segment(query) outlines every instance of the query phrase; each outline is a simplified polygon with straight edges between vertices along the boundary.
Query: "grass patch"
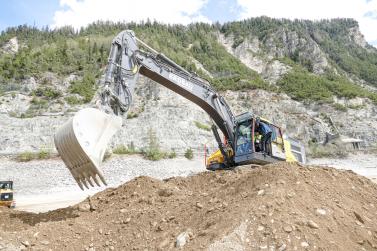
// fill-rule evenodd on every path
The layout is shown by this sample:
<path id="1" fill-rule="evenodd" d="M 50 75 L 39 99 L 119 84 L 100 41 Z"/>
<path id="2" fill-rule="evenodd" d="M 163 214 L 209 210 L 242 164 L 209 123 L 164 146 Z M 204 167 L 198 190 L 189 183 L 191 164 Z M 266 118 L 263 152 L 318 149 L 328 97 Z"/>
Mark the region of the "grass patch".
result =
<path id="1" fill-rule="evenodd" d="M 68 96 L 64 98 L 66 102 L 70 105 L 77 105 L 82 104 L 82 101 L 78 98 L 75 96 Z"/>
<path id="2" fill-rule="evenodd" d="M 203 130 L 207 131 L 211 131 L 211 127 L 208 125 L 201 123 L 198 121 L 194 121 L 196 127 Z"/>
<path id="3" fill-rule="evenodd" d="M 130 119 L 138 117 L 138 113 L 130 112 L 127 114 L 127 119 Z"/>
<path id="4" fill-rule="evenodd" d="M 116 146 L 113 150 L 112 150 L 114 154 L 124 155 L 139 154 L 143 152 L 139 150 L 137 150 L 134 146 L 132 142 L 129 146 L 121 145 Z"/>
<path id="5" fill-rule="evenodd" d="M 50 87 L 40 87 L 38 88 L 32 92 L 32 95 L 39 97 L 43 97 L 50 100 L 58 98 L 62 96 L 62 93 L 59 91 Z"/>
<path id="6" fill-rule="evenodd" d="M 335 103 L 333 106 L 336 110 L 340 111 L 345 112 L 348 110 L 346 106 L 338 103 Z"/>
<path id="7" fill-rule="evenodd" d="M 38 152 L 32 152 L 28 151 L 20 153 L 15 157 L 16 161 L 23 162 L 27 162 L 33 160 L 40 160 L 47 159 L 51 158 L 51 152 L 47 150 L 43 149 L 42 149 Z"/>

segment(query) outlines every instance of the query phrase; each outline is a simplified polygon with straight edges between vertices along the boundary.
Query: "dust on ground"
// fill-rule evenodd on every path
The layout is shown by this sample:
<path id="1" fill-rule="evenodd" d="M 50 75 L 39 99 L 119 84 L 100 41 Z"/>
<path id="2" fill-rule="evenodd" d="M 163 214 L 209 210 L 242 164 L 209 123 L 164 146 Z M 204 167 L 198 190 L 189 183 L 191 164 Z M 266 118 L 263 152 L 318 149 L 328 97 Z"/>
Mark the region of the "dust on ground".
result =
<path id="1" fill-rule="evenodd" d="M 143 176 L 134 179 L 117 188 L 108 189 L 75 206 L 44 213 L 37 214 L 1 209 L 0 218 L 0 244 L 7 250 L 27 249 L 37 250 L 173 250 L 181 247 L 185 250 L 377 250 L 377 185 L 366 178 L 349 171 L 338 170 L 333 168 L 304 167 L 296 164 L 280 163 L 257 168 L 240 167 L 232 171 L 206 172 L 187 177 L 171 178 L 163 181 Z"/>

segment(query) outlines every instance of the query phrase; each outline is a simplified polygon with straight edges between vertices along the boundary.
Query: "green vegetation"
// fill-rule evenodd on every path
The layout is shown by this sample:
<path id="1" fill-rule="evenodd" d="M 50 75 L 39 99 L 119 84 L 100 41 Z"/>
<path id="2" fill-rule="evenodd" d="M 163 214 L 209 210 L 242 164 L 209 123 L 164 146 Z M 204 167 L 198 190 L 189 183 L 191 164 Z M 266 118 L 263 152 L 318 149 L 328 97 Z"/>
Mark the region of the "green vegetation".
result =
<path id="1" fill-rule="evenodd" d="M 193 159 L 194 154 L 193 156 L 193 150 L 190 148 L 188 148 L 185 153 L 184 156 L 188 159 L 190 160 Z"/>
<path id="2" fill-rule="evenodd" d="M 48 159 L 52 156 L 51 155 L 50 151 L 48 151 L 44 149 L 41 150 L 37 153 L 38 159 Z"/>
<path id="3" fill-rule="evenodd" d="M 22 152 L 17 155 L 16 160 L 20 162 L 26 162 L 30 161 L 34 159 L 36 159 L 35 154 L 31 152 Z"/>
<path id="4" fill-rule="evenodd" d="M 377 95 L 352 83 L 345 78 L 346 74 L 352 74 L 377 87 L 377 50 L 369 46 L 363 48 L 350 39 L 350 32 L 359 26 L 353 19 L 338 19 L 317 21 L 277 19 L 258 17 L 235 22 L 209 24 L 197 23 L 186 26 L 178 25 L 165 25 L 149 21 L 138 24 L 128 23 L 96 22 L 76 32 L 71 26 L 52 30 L 48 28 L 39 29 L 25 25 L 7 29 L 0 34 L 0 47 L 15 35 L 21 44 L 19 52 L 14 55 L 5 53 L 0 55 L 0 93 L 23 90 L 22 81 L 30 76 L 43 81 L 43 86 L 33 92 L 34 96 L 47 100 L 55 99 L 61 96 L 59 92 L 51 88 L 48 79 L 42 79 L 45 72 L 51 72 L 61 77 L 74 74 L 80 77 L 71 83 L 69 89 L 70 93 L 80 95 L 83 99 L 70 96 L 64 99 L 72 105 L 90 102 L 97 88 L 96 84 L 106 65 L 111 41 L 120 30 L 131 29 L 135 31 L 136 35 L 152 47 L 166 55 L 185 68 L 196 73 L 203 78 L 208 79 L 217 90 L 234 90 L 263 89 L 271 91 L 284 91 L 297 100 L 327 102 L 331 102 L 333 95 L 349 98 L 358 96 L 365 97 L 377 102 Z M 316 42 L 322 51 L 326 52 L 330 64 L 339 75 L 329 72 L 322 75 L 313 75 L 313 64 L 299 50 L 283 52 L 287 55 L 275 55 L 277 59 L 295 68 L 279 82 L 279 88 L 269 85 L 255 72 L 229 53 L 218 41 L 218 33 L 234 37 L 233 49 L 251 37 L 257 37 L 260 41 L 261 57 L 266 51 L 266 42 L 269 41 L 279 48 L 286 47 L 286 37 L 288 33 L 297 34 L 297 39 L 311 40 Z M 198 61 L 209 71 L 213 78 L 195 66 L 193 58 Z M 138 115 L 129 113 L 130 118 Z"/>
<path id="5" fill-rule="evenodd" d="M 162 151 L 160 148 L 158 141 L 158 139 L 155 133 L 151 128 L 148 132 L 149 136 L 149 144 L 147 148 L 143 153 L 144 157 L 150 160 L 156 161 L 167 157 L 167 153 Z"/>
<path id="6" fill-rule="evenodd" d="M 298 67 L 296 67 L 277 82 L 281 90 L 295 99 L 301 101 L 310 100 L 333 103 L 333 95 L 340 97 L 352 98 L 359 97 L 365 97 L 369 98 L 375 102 L 377 102 L 377 94 L 369 91 L 357 85 L 352 83 L 344 77 L 339 76 L 329 73 L 322 75 L 316 75 L 307 71 L 308 70 Z"/>
<path id="7" fill-rule="evenodd" d="M 16 161 L 23 162 L 27 162 L 33 160 L 37 160 L 37 159 L 41 160 L 43 159 L 47 159 L 51 158 L 51 153 L 48 151 L 44 149 L 42 149 L 38 152 L 32 152 L 28 151 L 20 153 L 15 157 Z"/>
<path id="8" fill-rule="evenodd" d="M 72 81 L 69 89 L 71 93 L 76 94 L 78 94 L 84 98 L 84 102 L 86 103 L 91 101 L 95 93 L 96 89 L 96 82 L 95 77 L 92 73 L 88 72 L 87 71 L 84 75 L 83 79 L 80 81 Z"/>
<path id="9" fill-rule="evenodd" d="M 338 103 L 336 103 L 333 105 L 335 109 L 339 111 L 346 112 L 348 110 L 346 106 Z"/>
<path id="10" fill-rule="evenodd" d="M 155 133 L 151 128 L 148 132 L 149 136 L 149 144 L 148 146 L 142 153 L 145 158 L 149 160 L 156 161 L 163 159 L 167 159 L 167 158 L 171 159 L 176 157 L 176 153 L 173 149 L 170 153 L 168 152 L 162 151 L 159 145 L 157 137 Z"/>
<path id="11" fill-rule="evenodd" d="M 204 124 L 203 124 L 198 121 L 194 121 L 195 124 L 197 128 L 207 131 L 211 131 L 211 126 Z"/>
<path id="12" fill-rule="evenodd" d="M 115 147 L 112 151 L 115 154 L 123 155 L 136 154 L 140 154 L 143 152 L 139 150 L 137 150 L 134 146 L 132 142 L 129 146 L 119 145 Z"/>
<path id="13" fill-rule="evenodd" d="M 172 150 L 169 154 L 168 152 L 167 158 L 172 159 L 177 157 L 177 155 L 175 151 L 176 150 Z"/>
<path id="14" fill-rule="evenodd" d="M 138 117 L 138 113 L 133 112 L 129 112 L 127 115 L 127 119 L 130 119 Z"/>
<path id="15" fill-rule="evenodd" d="M 49 100 L 54 99 L 55 99 L 62 96 L 62 94 L 61 92 L 57 90 L 52 88 L 53 87 L 40 87 L 38 88 L 32 92 L 32 94 L 33 96 L 42 97 Z"/>
<path id="16" fill-rule="evenodd" d="M 66 102 L 71 105 L 77 105 L 82 103 L 82 101 L 78 98 L 75 96 L 68 96 L 66 97 L 65 98 Z"/>

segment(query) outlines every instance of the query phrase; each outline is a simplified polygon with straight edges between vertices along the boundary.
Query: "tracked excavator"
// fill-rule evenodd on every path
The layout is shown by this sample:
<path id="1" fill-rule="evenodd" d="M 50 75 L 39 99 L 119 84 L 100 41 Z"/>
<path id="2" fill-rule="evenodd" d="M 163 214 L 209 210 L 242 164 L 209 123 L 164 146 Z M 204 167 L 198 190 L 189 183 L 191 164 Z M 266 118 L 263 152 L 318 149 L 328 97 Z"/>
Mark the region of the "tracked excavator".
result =
<path id="1" fill-rule="evenodd" d="M 206 80 L 180 66 L 163 54 L 156 51 L 135 36 L 134 31 L 126 30 L 121 32 L 113 39 L 109 55 L 109 59 L 96 108 L 86 108 L 78 112 L 57 131 L 54 137 L 56 147 L 62 159 L 81 189 L 88 188 L 96 183 L 99 187 L 101 181 L 106 185 L 101 165 L 106 148 L 111 138 L 122 126 L 122 117 L 125 117 L 132 103 L 133 94 L 140 75 L 144 76 L 162 85 L 201 107 L 210 117 L 213 121 L 212 130 L 219 149 L 207 159 L 206 166 L 207 170 L 230 169 L 240 165 L 251 164 L 261 165 L 281 161 L 304 161 L 305 154 L 299 142 L 287 140 L 283 135 L 282 128 L 264 119 L 260 121 L 269 124 L 272 130 L 272 140 L 269 154 L 259 151 L 256 136 L 256 116 L 249 112 L 235 116 L 223 97 L 211 87 L 210 83 Z M 218 130 L 223 134 L 225 140 L 223 142 Z"/>

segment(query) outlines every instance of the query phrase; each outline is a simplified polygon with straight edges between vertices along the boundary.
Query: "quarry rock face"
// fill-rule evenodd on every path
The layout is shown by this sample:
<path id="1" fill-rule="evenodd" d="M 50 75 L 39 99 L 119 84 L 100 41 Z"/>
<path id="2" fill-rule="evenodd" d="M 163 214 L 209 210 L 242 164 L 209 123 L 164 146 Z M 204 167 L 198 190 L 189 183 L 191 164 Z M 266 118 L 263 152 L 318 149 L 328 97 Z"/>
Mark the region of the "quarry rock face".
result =
<path id="1" fill-rule="evenodd" d="M 324 140 L 326 131 L 330 131 L 331 127 L 326 118 L 331 117 L 342 134 L 363 139 L 367 143 L 377 141 L 377 107 L 366 99 L 336 100 L 336 102 L 354 107 L 343 111 L 336 110 L 331 104 L 304 104 L 293 100 L 285 94 L 270 93 L 262 90 L 252 90 L 248 91 L 229 91 L 222 93 L 235 114 L 249 111 L 269 119 L 276 124 L 281 126 L 285 133 L 306 143 L 310 140 L 314 139 L 320 142 Z M 134 103 L 129 114 L 134 114 L 132 118 L 124 119 L 123 126 L 119 133 L 114 136 L 110 147 L 121 145 L 133 145 L 138 148 L 148 147 L 150 141 L 151 133 L 155 135 L 161 148 L 170 151 L 184 152 L 188 148 L 202 150 L 205 144 L 210 147 L 216 148 L 216 143 L 211 131 L 198 128 L 197 123 L 210 126 L 211 122 L 210 118 L 202 109 L 182 97 L 152 81 L 142 78 L 135 92 Z M 57 103 L 49 107 L 50 111 L 54 109 L 58 112 L 47 112 L 31 118 L 24 118 L 12 117 L 13 112 L 21 113 L 28 108 L 31 97 L 18 94 L 13 98 L 9 95 L 1 97 L 0 114 L 1 122 L 0 153 L 5 154 L 27 151 L 37 151 L 41 149 L 50 149 L 54 152 L 53 133 L 80 108 L 85 106 L 73 107 Z"/>

